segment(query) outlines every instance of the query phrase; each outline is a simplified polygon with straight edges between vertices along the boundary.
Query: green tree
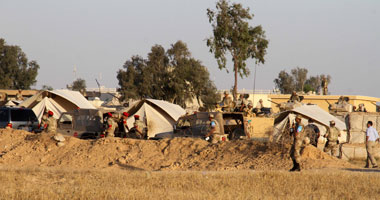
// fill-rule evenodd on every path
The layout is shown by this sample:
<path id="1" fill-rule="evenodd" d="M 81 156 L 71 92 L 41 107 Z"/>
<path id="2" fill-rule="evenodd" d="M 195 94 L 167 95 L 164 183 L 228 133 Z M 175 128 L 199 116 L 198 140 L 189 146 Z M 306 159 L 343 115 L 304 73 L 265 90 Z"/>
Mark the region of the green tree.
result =
<path id="1" fill-rule="evenodd" d="M 186 44 L 181 41 L 178 41 L 170 46 L 172 47 L 166 51 L 162 46 L 158 45 L 153 46 L 146 60 L 139 56 L 134 56 L 124 64 L 123 68 L 118 71 L 117 77 L 119 81 L 120 91 L 124 99 L 134 99 L 151 98 L 165 100 L 185 107 L 186 102 L 196 98 L 199 102 L 202 101 L 205 108 L 211 108 L 217 101 L 216 87 L 209 79 L 209 73 L 206 67 L 202 65 L 200 61 L 192 58 Z"/>
<path id="2" fill-rule="evenodd" d="M 50 91 L 54 90 L 52 86 L 47 85 L 43 85 L 41 89 L 42 90 L 46 90 Z"/>
<path id="3" fill-rule="evenodd" d="M 290 94 L 295 88 L 295 81 L 293 77 L 284 70 L 281 70 L 278 76 L 274 81 L 276 88 L 279 89 L 282 94 Z"/>
<path id="4" fill-rule="evenodd" d="M 291 72 L 292 76 L 295 81 L 295 90 L 298 91 L 303 91 L 304 89 L 304 85 L 307 79 L 307 75 L 308 71 L 306 68 L 300 68 L 298 67 L 291 70 Z"/>
<path id="5" fill-rule="evenodd" d="M 231 53 L 233 64 L 234 78 L 235 78 L 233 94 L 236 99 L 238 74 L 242 78 L 249 75 L 249 69 L 246 65 L 246 60 L 249 58 L 253 58 L 257 64 L 265 62 L 264 56 L 266 55 L 266 51 L 269 42 L 266 39 L 265 32 L 261 26 L 251 27 L 248 22 L 255 16 L 249 12 L 249 8 L 243 8 L 242 4 L 232 3 L 231 6 L 227 0 L 219 0 L 216 5 L 216 10 L 207 9 L 207 14 L 213 30 L 213 37 L 210 37 L 207 41 L 207 45 L 210 49 L 210 52 L 214 54 L 220 69 L 225 69 L 229 72 L 226 67 L 227 57 L 227 52 Z"/>
<path id="6" fill-rule="evenodd" d="M 36 79 L 38 72 L 39 66 L 36 61 L 28 61 L 26 54 L 22 50 L 19 46 L 6 45 L 5 40 L 0 38 L 0 88 L 5 89 L 30 89 L 32 85 L 33 85 L 37 82 Z"/>
<path id="7" fill-rule="evenodd" d="M 85 92 L 86 88 L 86 81 L 84 79 L 78 78 L 77 80 L 73 81 L 73 82 L 70 87 L 69 85 L 67 88 L 72 90 L 75 91 Z"/>
<path id="8" fill-rule="evenodd" d="M 305 68 L 303 68 L 298 67 L 291 70 L 291 74 L 288 73 L 284 70 L 280 71 L 279 75 L 278 76 L 274 81 L 276 88 L 280 90 L 281 93 L 285 94 L 289 94 L 293 91 L 301 92 L 302 91 L 306 93 L 310 91 L 317 92 L 321 89 L 321 82 L 324 77 L 326 77 L 327 82 L 330 83 L 331 79 L 331 75 L 323 75 L 325 74 L 313 76 L 308 77 L 308 70 Z"/>

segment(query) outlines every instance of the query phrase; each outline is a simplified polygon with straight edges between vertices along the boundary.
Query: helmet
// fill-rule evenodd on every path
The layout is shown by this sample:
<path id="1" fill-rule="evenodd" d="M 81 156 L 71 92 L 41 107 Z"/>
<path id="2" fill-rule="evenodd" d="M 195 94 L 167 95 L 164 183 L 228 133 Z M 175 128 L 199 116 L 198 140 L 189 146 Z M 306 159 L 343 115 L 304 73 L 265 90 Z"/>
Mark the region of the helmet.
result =
<path id="1" fill-rule="evenodd" d="M 224 91 L 225 96 L 226 94 L 230 94 L 229 93 L 228 91 Z"/>
<path id="2" fill-rule="evenodd" d="M 209 116 L 209 118 L 214 118 L 214 114 L 210 113 Z"/>
<path id="3" fill-rule="evenodd" d="M 139 119 L 140 116 L 138 115 L 134 115 L 135 120 L 136 119 Z"/>
<path id="4" fill-rule="evenodd" d="M 54 114 L 52 111 L 48 111 L 48 115 L 51 116 L 55 115 Z"/>
<path id="5" fill-rule="evenodd" d="M 129 113 L 125 112 L 123 112 L 123 116 L 124 116 L 128 117 L 129 115 Z"/>
<path id="6" fill-rule="evenodd" d="M 107 113 L 109 117 L 112 117 L 112 113 L 110 112 Z"/>
<path id="7" fill-rule="evenodd" d="M 335 121 L 333 120 L 331 120 L 330 123 L 331 125 L 335 125 Z"/>
<path id="8" fill-rule="evenodd" d="M 301 115 L 297 114 L 295 118 L 298 119 L 302 119 Z"/>

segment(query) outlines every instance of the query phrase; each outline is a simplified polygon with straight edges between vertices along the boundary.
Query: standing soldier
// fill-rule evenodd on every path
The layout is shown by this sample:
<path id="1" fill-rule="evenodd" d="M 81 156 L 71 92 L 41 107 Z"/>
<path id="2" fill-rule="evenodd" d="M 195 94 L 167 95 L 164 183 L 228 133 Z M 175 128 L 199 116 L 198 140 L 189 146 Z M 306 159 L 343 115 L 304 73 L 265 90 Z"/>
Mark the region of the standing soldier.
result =
<path id="1" fill-rule="evenodd" d="M 144 122 L 140 120 L 140 116 L 138 115 L 134 115 L 135 120 L 134 124 L 134 128 L 135 138 L 139 139 L 143 139 L 146 138 L 146 130 Z"/>
<path id="2" fill-rule="evenodd" d="M 43 131 L 44 130 L 46 130 L 47 126 L 47 122 L 49 114 L 47 113 L 49 112 L 44 112 L 44 113 L 41 119 L 41 123 L 39 125 L 39 129 Z"/>
<path id="3" fill-rule="evenodd" d="M 328 83 L 326 77 L 323 77 L 321 87 L 322 85 L 322 91 L 323 89 L 322 93 L 323 95 L 327 95 L 328 93 Z"/>
<path id="4" fill-rule="evenodd" d="M 373 168 L 378 168 L 378 166 L 376 160 L 374 156 L 374 151 L 373 151 L 376 144 L 376 143 L 374 142 L 379 141 L 379 135 L 375 128 L 372 127 L 373 123 L 372 121 L 368 121 L 367 123 L 366 138 L 366 143 L 367 157 L 366 164 L 365 168 L 369 168 L 369 163 L 370 161 L 373 166 Z"/>
<path id="5" fill-rule="evenodd" d="M 331 156 L 335 156 L 338 148 L 338 137 L 342 136 L 341 135 L 339 129 L 335 127 L 335 121 L 331 120 L 333 121 L 330 121 L 330 126 L 327 131 L 324 137 L 327 138 L 327 141 L 324 148 L 324 152 L 330 152 L 331 154 Z"/>
<path id="6" fill-rule="evenodd" d="M 233 102 L 231 97 L 229 97 L 229 94 L 227 90 L 226 92 L 225 90 L 223 99 L 221 103 L 223 106 L 222 105 L 222 110 L 225 112 L 231 112 L 232 106 L 233 108 L 232 104 Z"/>
<path id="7" fill-rule="evenodd" d="M 56 132 L 57 126 L 57 120 L 53 117 L 54 113 L 52 111 L 48 111 L 47 125 L 46 126 L 45 132 L 49 132 L 48 133 L 52 132 Z"/>
<path id="8" fill-rule="evenodd" d="M 106 137 L 113 137 L 116 135 L 114 134 L 116 127 L 117 129 L 117 124 L 114 120 L 112 114 L 113 113 L 108 112 L 108 117 L 106 125 Z"/>
<path id="9" fill-rule="evenodd" d="M 123 112 L 123 114 L 121 118 L 121 122 L 123 129 L 123 134 L 120 136 L 125 138 L 127 135 L 129 131 L 129 128 L 127 124 L 127 120 L 129 116 L 129 113 L 125 112 Z"/>
<path id="10" fill-rule="evenodd" d="M 207 141 L 208 140 L 209 140 L 211 136 L 211 143 L 215 144 L 222 140 L 222 136 L 220 131 L 220 127 L 218 121 L 214 119 L 214 115 L 210 113 L 209 116 L 210 124 L 210 128 L 209 132 L 205 135 Z"/>
<path id="11" fill-rule="evenodd" d="M 293 163 L 293 168 L 289 170 L 291 171 L 299 171 L 301 170 L 300 165 L 300 160 L 301 156 L 300 154 L 301 148 L 303 144 L 304 136 L 304 126 L 301 122 L 301 116 L 299 115 L 297 115 L 295 119 L 295 121 L 296 123 L 292 125 L 291 132 L 292 136 L 293 134 L 294 140 L 291 148 L 290 155 L 291 156 Z"/>
<path id="12" fill-rule="evenodd" d="M 17 94 L 16 95 L 16 100 L 21 101 L 25 100 L 24 99 L 22 95 L 22 91 L 23 90 L 19 89 Z"/>

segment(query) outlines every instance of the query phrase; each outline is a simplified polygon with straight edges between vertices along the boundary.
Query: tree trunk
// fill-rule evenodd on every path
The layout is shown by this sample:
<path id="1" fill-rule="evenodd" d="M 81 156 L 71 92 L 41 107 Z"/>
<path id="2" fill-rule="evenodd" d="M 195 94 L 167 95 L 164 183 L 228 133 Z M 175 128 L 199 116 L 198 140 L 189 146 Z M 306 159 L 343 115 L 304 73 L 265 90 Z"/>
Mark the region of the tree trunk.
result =
<path id="1" fill-rule="evenodd" d="M 235 58 L 234 61 L 235 59 L 234 64 L 234 71 L 235 79 L 234 83 L 233 96 L 234 100 L 238 99 L 237 98 L 237 88 L 238 72 L 238 64 Z"/>

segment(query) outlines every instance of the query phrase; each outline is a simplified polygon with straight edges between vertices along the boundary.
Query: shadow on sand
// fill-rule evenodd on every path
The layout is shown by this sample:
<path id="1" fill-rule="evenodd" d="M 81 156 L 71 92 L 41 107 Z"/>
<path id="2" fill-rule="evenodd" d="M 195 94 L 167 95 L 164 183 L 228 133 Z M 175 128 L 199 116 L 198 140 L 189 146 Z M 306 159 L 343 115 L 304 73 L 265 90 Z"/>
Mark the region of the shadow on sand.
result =
<path id="1" fill-rule="evenodd" d="M 355 172 L 375 172 L 380 173 L 380 169 L 378 168 L 373 169 L 365 168 L 345 168 L 342 170 L 345 170 Z"/>

